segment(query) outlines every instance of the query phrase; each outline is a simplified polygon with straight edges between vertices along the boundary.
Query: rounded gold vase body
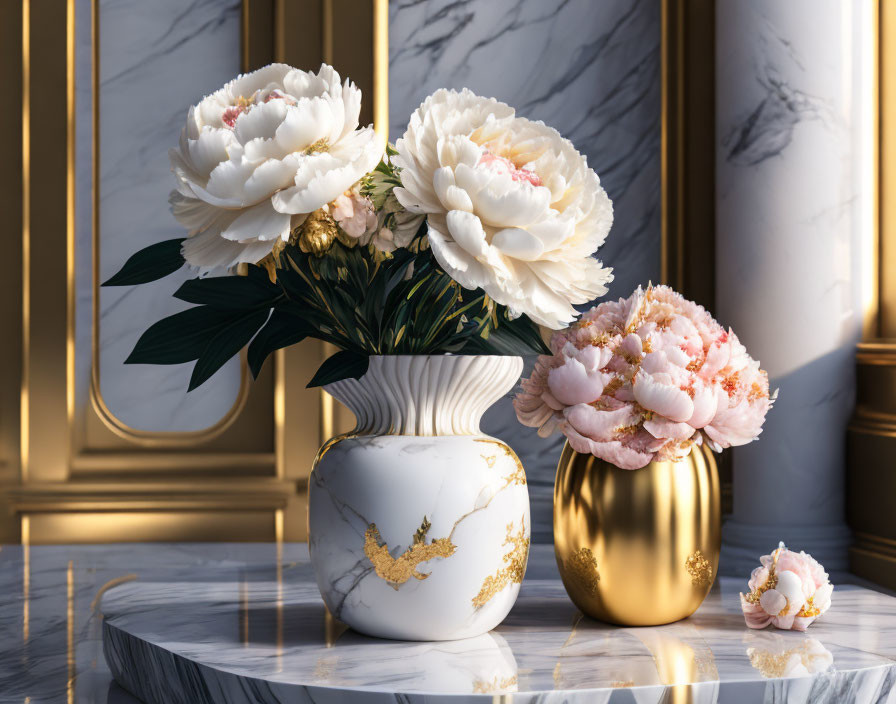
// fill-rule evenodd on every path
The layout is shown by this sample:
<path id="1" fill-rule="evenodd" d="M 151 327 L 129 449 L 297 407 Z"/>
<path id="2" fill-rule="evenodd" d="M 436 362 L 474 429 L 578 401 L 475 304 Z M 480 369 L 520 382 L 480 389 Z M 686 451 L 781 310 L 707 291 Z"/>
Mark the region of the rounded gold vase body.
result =
<path id="1" fill-rule="evenodd" d="M 720 491 L 715 462 L 709 448 L 696 448 L 684 459 L 677 462 L 653 462 L 638 470 L 626 470 L 591 455 L 578 454 L 567 444 L 564 448 L 557 470 L 554 495 L 554 540 L 556 557 L 565 588 L 574 603 L 585 613 L 597 619 L 626 626 L 649 626 L 675 622 L 694 613 L 708 593 L 717 574 L 720 546 Z"/>

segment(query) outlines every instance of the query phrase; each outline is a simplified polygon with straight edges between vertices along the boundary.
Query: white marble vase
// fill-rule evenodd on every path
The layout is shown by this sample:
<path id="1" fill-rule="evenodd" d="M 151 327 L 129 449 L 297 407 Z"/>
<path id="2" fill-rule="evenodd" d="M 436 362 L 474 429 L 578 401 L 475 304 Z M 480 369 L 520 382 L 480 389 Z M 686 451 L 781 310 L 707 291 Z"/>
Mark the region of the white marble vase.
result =
<path id="1" fill-rule="evenodd" d="M 371 356 L 369 371 L 359 380 L 344 380 L 325 387 L 358 418 L 355 431 L 327 442 L 318 453 L 310 479 L 309 502 L 310 555 L 319 588 L 331 615 L 362 633 L 385 638 L 412 640 L 450 640 L 478 636 L 501 623 L 516 600 L 527 562 L 530 534 L 529 500 L 524 470 L 515 453 L 504 443 L 479 431 L 480 416 L 517 382 L 523 367 L 521 358 L 496 356 L 394 356 Z"/>

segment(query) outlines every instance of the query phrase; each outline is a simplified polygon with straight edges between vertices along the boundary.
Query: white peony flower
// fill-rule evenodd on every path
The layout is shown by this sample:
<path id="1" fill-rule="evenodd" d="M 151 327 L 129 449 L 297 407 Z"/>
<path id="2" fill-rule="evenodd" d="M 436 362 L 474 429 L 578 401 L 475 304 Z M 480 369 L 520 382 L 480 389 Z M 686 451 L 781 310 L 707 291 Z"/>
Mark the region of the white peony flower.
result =
<path id="1" fill-rule="evenodd" d="M 278 240 L 288 241 L 292 228 L 302 223 L 308 214 L 337 199 L 380 161 L 386 145 L 371 127 L 357 129 L 362 92 L 348 80 L 341 85 L 339 73 L 326 64 L 316 73 L 297 70 L 285 64 L 273 64 L 235 79 L 191 108 L 177 148 L 168 153 L 178 184 L 170 199 L 173 215 L 191 232 L 182 249 L 186 261 L 204 272 L 258 262 L 271 253 Z"/>
<path id="2" fill-rule="evenodd" d="M 396 143 L 402 186 L 394 189 L 395 196 L 408 211 L 427 214 L 429 244 L 441 266 L 466 289 L 482 288 L 494 301 L 507 306 L 512 316 L 526 314 L 537 323 L 559 330 L 578 315 L 572 304 L 582 304 L 604 294 L 613 274 L 591 255 L 601 246 L 612 224 L 612 205 L 596 174 L 572 144 L 551 127 L 516 116 L 512 108 L 496 100 L 482 98 L 465 89 L 461 92 L 441 90 L 428 97 L 412 116 L 405 135 Z"/>

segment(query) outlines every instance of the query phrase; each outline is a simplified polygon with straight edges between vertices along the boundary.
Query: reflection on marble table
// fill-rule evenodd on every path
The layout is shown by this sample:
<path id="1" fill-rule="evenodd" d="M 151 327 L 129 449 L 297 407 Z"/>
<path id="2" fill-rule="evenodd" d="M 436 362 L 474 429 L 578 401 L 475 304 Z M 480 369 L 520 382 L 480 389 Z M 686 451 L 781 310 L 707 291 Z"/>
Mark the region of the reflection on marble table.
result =
<path id="1" fill-rule="evenodd" d="M 106 659 L 125 685 L 145 701 L 169 704 L 219 702 L 437 702 L 492 701 L 495 694 L 513 694 L 512 702 L 661 702 L 682 699 L 700 702 L 896 702 L 896 602 L 896 598 L 860 586 L 840 584 L 834 596 L 834 607 L 805 634 L 745 629 L 738 604 L 739 580 L 721 579 L 699 611 L 686 621 L 657 628 L 617 628 L 582 617 L 566 597 L 558 578 L 550 546 L 534 546 L 518 603 L 506 621 L 496 630 L 478 638 L 448 643 L 410 643 L 363 638 L 328 618 L 316 591 L 305 544 L 270 545 L 119 545 L 79 547 L 3 547 L 0 551 L 0 589 L 6 598 L 0 605 L 0 702 L 76 702 L 128 704 L 138 701 L 111 681 Z"/>

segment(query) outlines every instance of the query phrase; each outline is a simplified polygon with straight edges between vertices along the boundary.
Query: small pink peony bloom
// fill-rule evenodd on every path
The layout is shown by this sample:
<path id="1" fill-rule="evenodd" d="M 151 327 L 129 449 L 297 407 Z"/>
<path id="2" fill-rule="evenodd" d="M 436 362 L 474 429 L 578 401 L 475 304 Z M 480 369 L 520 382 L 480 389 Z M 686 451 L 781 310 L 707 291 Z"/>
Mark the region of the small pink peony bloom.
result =
<path id="1" fill-rule="evenodd" d="M 810 624 L 830 607 L 833 588 L 820 564 L 805 552 L 796 553 L 787 549 L 782 541 L 777 549 L 770 554 L 760 558 L 761 566 L 754 570 L 749 581 L 750 594 L 741 594 L 741 602 L 746 624 L 749 628 L 760 629 L 771 624 L 778 628 L 805 631 Z"/>
<path id="2" fill-rule="evenodd" d="M 514 403 L 520 422 L 538 428 L 541 436 L 560 429 L 576 451 L 591 453 L 622 468 L 637 469 L 655 460 L 676 460 L 685 457 L 694 446 L 707 442 L 713 450 L 747 443 L 757 438 L 773 399 L 769 395 L 767 375 L 749 355 L 733 333 L 722 328 L 706 310 L 664 286 L 639 288 L 628 298 L 603 303 L 586 312 L 576 324 L 554 334 L 551 343 L 552 356 L 541 356 L 530 378 L 524 381 Z"/>
<path id="3" fill-rule="evenodd" d="M 331 215 L 345 233 L 351 237 L 361 240 L 372 233 L 376 228 L 378 220 L 372 202 L 352 189 L 337 197 L 331 207 Z"/>

